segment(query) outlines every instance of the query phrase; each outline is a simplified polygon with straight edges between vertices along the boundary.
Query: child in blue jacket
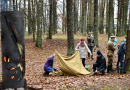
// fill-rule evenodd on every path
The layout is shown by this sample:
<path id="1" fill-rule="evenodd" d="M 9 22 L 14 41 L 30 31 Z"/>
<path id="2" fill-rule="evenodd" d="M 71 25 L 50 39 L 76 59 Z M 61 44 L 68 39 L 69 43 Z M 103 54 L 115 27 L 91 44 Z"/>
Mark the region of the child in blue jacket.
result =
<path id="1" fill-rule="evenodd" d="M 44 70 L 45 72 L 43 74 L 44 76 L 48 76 L 50 72 L 58 70 L 53 67 L 53 62 L 55 61 L 53 61 L 55 54 L 55 53 L 50 57 L 48 58 L 44 66 Z"/>

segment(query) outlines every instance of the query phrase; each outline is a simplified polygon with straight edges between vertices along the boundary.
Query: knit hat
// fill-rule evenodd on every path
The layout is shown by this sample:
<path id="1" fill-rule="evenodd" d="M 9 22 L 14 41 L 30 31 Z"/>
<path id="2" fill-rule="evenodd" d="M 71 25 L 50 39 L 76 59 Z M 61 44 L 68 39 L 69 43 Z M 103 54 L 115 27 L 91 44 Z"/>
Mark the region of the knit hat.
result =
<path id="1" fill-rule="evenodd" d="M 81 41 L 82 42 L 85 40 L 82 38 Z"/>
<path id="2" fill-rule="evenodd" d="M 97 52 L 98 55 L 102 55 L 99 49 Z"/>

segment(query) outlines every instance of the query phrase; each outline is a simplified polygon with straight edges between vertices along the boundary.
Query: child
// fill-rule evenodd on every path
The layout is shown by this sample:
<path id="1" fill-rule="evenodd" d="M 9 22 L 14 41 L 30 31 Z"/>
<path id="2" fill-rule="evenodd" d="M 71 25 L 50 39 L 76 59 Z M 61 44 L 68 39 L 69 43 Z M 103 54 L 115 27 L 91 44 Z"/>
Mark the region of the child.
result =
<path id="1" fill-rule="evenodd" d="M 54 68 L 53 65 L 53 59 L 55 55 L 55 53 L 50 57 L 48 58 L 44 66 L 44 71 L 46 71 L 42 74 L 45 76 L 48 76 L 50 72 L 58 70 Z"/>
<path id="2" fill-rule="evenodd" d="M 77 45 L 75 48 L 75 50 L 79 50 L 80 56 L 81 60 L 82 58 L 82 63 L 85 68 L 85 64 L 86 52 L 86 48 L 88 52 L 92 55 L 90 50 L 84 40 L 85 39 L 81 39 L 81 40 Z"/>

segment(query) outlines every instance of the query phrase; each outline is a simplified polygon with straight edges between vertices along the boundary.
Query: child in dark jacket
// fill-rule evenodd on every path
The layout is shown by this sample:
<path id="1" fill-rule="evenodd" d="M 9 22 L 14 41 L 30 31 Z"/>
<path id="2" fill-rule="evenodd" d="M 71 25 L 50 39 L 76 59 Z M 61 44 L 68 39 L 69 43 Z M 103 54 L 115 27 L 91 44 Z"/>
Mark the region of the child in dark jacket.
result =
<path id="1" fill-rule="evenodd" d="M 99 49 L 97 52 L 97 59 L 95 63 L 93 63 L 93 70 L 94 74 L 92 75 L 98 75 L 96 74 L 100 72 L 101 73 L 102 73 L 103 76 L 105 74 L 106 64 L 106 60 L 100 51 Z M 96 69 L 97 68 L 99 69 Z"/>
<path id="2" fill-rule="evenodd" d="M 42 74 L 45 76 L 48 76 L 50 72 L 58 70 L 54 68 L 53 65 L 53 59 L 55 55 L 55 53 L 50 57 L 48 58 L 44 66 L 44 71 L 46 71 Z"/>

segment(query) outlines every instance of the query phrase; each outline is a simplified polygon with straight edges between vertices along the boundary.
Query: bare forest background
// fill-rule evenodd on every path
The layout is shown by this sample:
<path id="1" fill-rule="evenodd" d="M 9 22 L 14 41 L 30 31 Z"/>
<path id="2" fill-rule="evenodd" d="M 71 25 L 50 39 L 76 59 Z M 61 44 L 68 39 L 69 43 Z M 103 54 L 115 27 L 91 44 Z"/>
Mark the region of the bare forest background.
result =
<path id="1" fill-rule="evenodd" d="M 103 34 L 108 34 L 109 38 L 112 32 L 113 33 L 117 36 L 122 36 L 126 35 L 126 31 L 130 29 L 130 15 L 129 8 L 130 10 L 129 0 L 2 0 L 1 5 L 2 6 L 0 10 L 13 11 L 23 11 L 24 15 L 24 21 L 25 33 L 33 36 L 33 42 L 36 42 L 35 46 L 42 49 L 42 38 L 44 35 L 48 39 L 52 39 L 53 34 L 59 33 L 57 32 L 61 30 L 63 34 L 67 34 L 68 49 L 67 54 L 71 56 L 74 52 L 74 36 L 77 32 L 81 32 L 84 36 L 89 32 L 93 32 L 95 39 L 97 47 L 98 45 L 98 33 Z"/>

